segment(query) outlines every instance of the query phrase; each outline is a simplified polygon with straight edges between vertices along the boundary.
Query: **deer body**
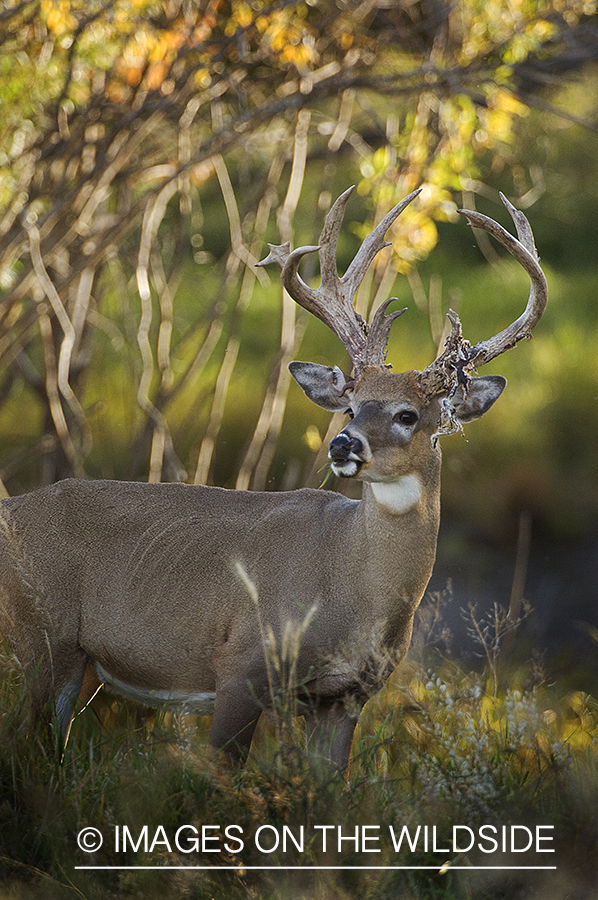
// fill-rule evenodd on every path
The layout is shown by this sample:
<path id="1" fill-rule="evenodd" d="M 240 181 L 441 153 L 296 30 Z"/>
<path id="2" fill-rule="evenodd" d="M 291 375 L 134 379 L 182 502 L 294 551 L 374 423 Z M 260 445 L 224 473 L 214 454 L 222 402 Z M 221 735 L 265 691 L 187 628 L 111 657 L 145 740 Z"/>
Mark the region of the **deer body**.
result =
<path id="1" fill-rule="evenodd" d="M 353 361 L 353 374 L 347 378 L 338 368 L 294 361 L 291 373 L 309 398 L 327 410 L 348 412 L 351 419 L 329 445 L 334 474 L 363 481 L 363 499 L 356 501 L 330 491 L 301 490 L 285 493 L 240 492 L 200 486 L 69 480 L 0 504 L 0 629 L 25 668 L 35 719 L 53 707 L 61 731 L 67 734 L 73 708 L 88 665 L 108 687 L 151 706 L 166 703 L 189 712 L 214 712 L 209 745 L 237 762 L 245 759 L 259 714 L 286 685 L 274 675 L 267 653 L 282 649 L 291 629 L 301 636 L 293 666 L 293 682 L 314 753 L 341 770 L 347 766 L 355 722 L 366 699 L 380 687 L 409 646 L 414 614 L 432 573 L 439 524 L 441 456 L 437 438 L 486 413 L 507 383 L 500 376 L 472 377 L 470 372 L 529 334 L 545 308 L 546 287 L 526 218 L 509 206 L 520 240 L 480 214 L 467 212 L 468 218 L 501 241 L 529 273 L 533 285 L 524 314 L 502 333 L 473 347 L 462 339 L 459 319 L 451 312 L 452 330 L 442 354 L 422 372 L 390 373 L 384 361 L 389 328 L 398 313 L 386 314 L 388 300 L 379 307 L 369 327 L 354 313 L 353 296 L 371 260 L 384 245 L 384 233 L 417 192 L 393 209 L 366 240 L 342 279 L 336 274 L 336 243 L 349 191 L 336 201 L 327 218 L 318 248 L 273 247 L 266 261 L 280 264 L 283 283 L 294 299 L 327 323 L 341 338 Z M 302 255 L 319 248 L 322 286 L 313 291 L 296 272 Z"/>
<path id="2" fill-rule="evenodd" d="M 285 493 L 249 493 L 199 486 L 69 480 L 2 503 L 4 531 L 0 552 L 0 627 L 32 677 L 31 692 L 34 711 L 41 712 L 55 697 L 62 728 L 66 730 L 87 664 L 95 667 L 100 679 L 122 694 L 154 707 L 163 703 L 190 713 L 210 713 L 217 698 L 212 732 L 218 746 L 230 744 L 231 753 L 248 750 L 255 721 L 270 699 L 258 611 L 236 566 L 240 564 L 257 590 L 261 622 L 271 627 L 279 647 L 289 621 L 299 627 L 312 607 L 314 615 L 302 638 L 296 674 L 315 709 L 337 703 L 337 720 L 355 720 L 355 711 L 383 682 L 389 671 L 370 671 L 382 645 L 395 650 L 394 662 L 408 649 L 413 615 L 432 572 L 439 519 L 439 450 L 432 451 L 431 473 L 411 471 L 408 475 L 422 487 L 416 493 L 408 486 L 398 510 L 376 499 L 372 485 L 366 484 L 361 502 L 334 492 L 304 489 Z M 10 619 L 19 622 L 17 632 L 10 627 Z M 43 533 L 43 543 L 30 538 Z"/>

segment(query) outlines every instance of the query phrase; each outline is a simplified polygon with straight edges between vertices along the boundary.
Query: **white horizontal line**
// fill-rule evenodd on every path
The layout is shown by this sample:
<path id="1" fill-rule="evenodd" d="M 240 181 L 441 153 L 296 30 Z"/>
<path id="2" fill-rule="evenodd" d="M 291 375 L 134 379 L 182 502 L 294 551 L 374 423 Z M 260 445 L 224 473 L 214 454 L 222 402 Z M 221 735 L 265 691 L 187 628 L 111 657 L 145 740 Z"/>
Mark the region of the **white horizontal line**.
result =
<path id="1" fill-rule="evenodd" d="M 75 870 L 154 870 L 158 871 L 171 870 L 200 870 L 211 871 L 228 870 L 232 871 L 247 870 L 271 870 L 275 871 L 302 870 L 426 870 L 440 871 L 444 867 L 445 871 L 452 870 L 506 870 L 515 871 L 538 870 L 556 870 L 558 866 L 496 866 L 448 865 L 443 864 L 430 866 L 294 866 L 252 866 L 248 865 L 224 866 L 193 866 L 189 865 L 171 866 L 81 866 L 74 866 Z"/>

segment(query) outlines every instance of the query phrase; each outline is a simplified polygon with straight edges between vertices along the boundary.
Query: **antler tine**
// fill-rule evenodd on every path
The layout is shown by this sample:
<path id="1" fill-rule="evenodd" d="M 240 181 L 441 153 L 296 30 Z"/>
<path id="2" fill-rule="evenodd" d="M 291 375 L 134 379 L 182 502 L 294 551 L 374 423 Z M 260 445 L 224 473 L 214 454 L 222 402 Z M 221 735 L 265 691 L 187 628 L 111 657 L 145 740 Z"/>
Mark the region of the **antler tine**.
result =
<path id="1" fill-rule="evenodd" d="M 524 312 L 510 325 L 494 337 L 478 343 L 470 349 L 469 363 L 472 367 L 483 365 L 514 346 L 520 339 L 531 337 L 531 332 L 541 317 L 546 306 L 548 296 L 546 279 L 539 264 L 539 258 L 535 245 L 531 228 L 525 214 L 516 209 L 502 193 L 500 198 L 509 212 L 517 229 L 519 240 L 516 239 L 500 225 L 491 219 L 474 211 L 458 210 L 461 214 L 465 215 L 471 225 L 480 228 L 488 233 L 501 243 L 522 266 L 530 277 L 531 285 L 528 301 Z"/>
<path id="2" fill-rule="evenodd" d="M 319 246 L 307 246 L 291 251 L 289 241 L 281 245 L 268 244 L 270 252 L 264 259 L 256 263 L 256 267 L 263 267 L 276 262 L 281 268 L 281 278 L 283 285 L 288 291 L 296 302 L 314 314 L 319 316 L 319 308 L 317 302 L 317 291 L 309 287 L 301 278 L 298 273 L 298 266 L 301 259 L 304 255 L 319 250 Z"/>
<path id="3" fill-rule="evenodd" d="M 351 302 L 347 303 L 341 292 L 331 289 L 330 283 L 325 284 L 323 280 L 320 288 L 314 290 L 304 283 L 298 273 L 298 268 L 301 258 L 308 253 L 319 249 L 321 254 L 321 247 L 299 247 L 289 255 L 281 273 L 281 281 L 290 296 L 300 305 L 325 323 L 342 342 L 350 356 L 356 369 L 359 367 L 366 342 L 366 326 L 355 311 Z"/>
<path id="4" fill-rule="evenodd" d="M 386 315 L 386 308 L 398 298 L 392 297 L 382 303 L 378 308 L 368 329 L 364 359 L 365 366 L 380 366 L 384 364 L 391 326 L 393 321 L 407 311 L 407 307 Z"/>
<path id="5" fill-rule="evenodd" d="M 289 243 L 278 245 L 268 244 L 270 251 L 267 257 L 256 265 L 264 266 L 274 262 L 281 266 L 281 280 L 284 288 L 297 303 L 322 321 L 337 335 L 347 350 L 356 368 L 358 367 L 366 344 L 366 326 L 354 310 L 351 300 L 347 303 L 342 291 L 336 269 L 336 246 L 347 202 L 355 187 L 351 187 L 336 200 L 327 215 L 318 246 L 301 247 L 291 252 Z M 299 275 L 298 269 L 302 256 L 317 250 L 320 256 L 321 286 L 317 289 L 310 288 Z"/>
<path id="6" fill-rule="evenodd" d="M 354 296 L 372 260 L 381 249 L 390 245 L 384 239 L 387 229 L 420 191 L 416 190 L 394 207 L 365 239 L 343 277 L 338 277 L 336 254 L 338 238 L 348 200 L 355 187 L 351 187 L 339 196 L 329 211 L 321 233 L 319 246 L 300 247 L 291 252 L 289 243 L 280 246 L 268 244 L 271 253 L 257 265 L 263 266 L 275 261 L 282 267 L 281 278 L 283 285 L 294 300 L 326 324 L 340 339 L 351 357 L 356 375 L 366 366 L 380 366 L 384 364 L 386 346 L 391 323 L 400 313 L 383 315 L 390 299 L 379 309 L 370 329 L 355 310 L 353 304 Z M 302 256 L 319 249 L 321 277 L 321 286 L 313 290 L 299 277 L 298 268 Z"/>
<path id="7" fill-rule="evenodd" d="M 384 240 L 385 234 L 393 223 L 409 204 L 418 196 L 422 189 L 418 188 L 408 195 L 387 214 L 376 227 L 364 240 L 359 250 L 341 280 L 342 283 L 347 285 L 352 298 L 364 277 L 369 266 L 378 252 L 386 246 L 390 246 L 390 242 Z"/>
<path id="8" fill-rule="evenodd" d="M 465 216 L 470 224 L 485 231 L 501 243 L 522 266 L 530 277 L 531 289 L 524 312 L 510 325 L 492 338 L 479 342 L 472 347 L 469 342 L 462 338 L 460 321 L 455 313 L 449 313 L 452 329 L 443 351 L 436 360 L 421 373 L 420 381 L 426 393 L 435 393 L 450 389 L 459 381 L 466 381 L 467 373 L 491 360 L 517 344 L 521 339 L 531 337 L 531 331 L 543 314 L 547 300 L 547 283 L 540 265 L 531 227 L 525 215 L 508 201 L 504 195 L 500 194 L 501 199 L 509 212 L 517 230 L 518 240 L 493 220 L 475 211 L 459 209 L 459 213 Z"/>
<path id="9" fill-rule="evenodd" d="M 327 289 L 336 288 L 338 280 L 336 254 L 338 238 L 344 217 L 347 203 L 356 186 L 352 186 L 339 196 L 327 213 L 324 225 L 319 239 L 320 249 L 319 255 L 320 259 L 320 268 L 322 287 Z"/>

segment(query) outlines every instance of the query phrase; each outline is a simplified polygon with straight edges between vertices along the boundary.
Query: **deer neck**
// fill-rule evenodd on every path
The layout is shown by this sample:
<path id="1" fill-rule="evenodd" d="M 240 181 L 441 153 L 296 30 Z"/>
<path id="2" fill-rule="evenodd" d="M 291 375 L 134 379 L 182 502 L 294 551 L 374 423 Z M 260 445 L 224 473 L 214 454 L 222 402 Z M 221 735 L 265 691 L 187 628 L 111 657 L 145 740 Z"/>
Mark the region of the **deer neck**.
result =
<path id="1" fill-rule="evenodd" d="M 430 577 L 435 558 L 440 515 L 440 464 L 430 471 L 409 473 L 392 482 L 364 483 L 361 507 L 367 557 L 368 576 L 376 590 L 372 592 L 372 602 L 390 623 L 395 616 L 410 615 L 420 602 Z"/>

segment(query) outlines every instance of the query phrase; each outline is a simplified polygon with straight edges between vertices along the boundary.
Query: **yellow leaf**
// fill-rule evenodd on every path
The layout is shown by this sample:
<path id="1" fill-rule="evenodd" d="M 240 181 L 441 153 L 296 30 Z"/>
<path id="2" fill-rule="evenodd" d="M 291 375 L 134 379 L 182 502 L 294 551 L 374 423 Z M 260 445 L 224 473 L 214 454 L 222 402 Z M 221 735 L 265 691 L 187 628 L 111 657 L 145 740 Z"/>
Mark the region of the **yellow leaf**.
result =
<path id="1" fill-rule="evenodd" d="M 305 442 L 312 451 L 317 452 L 320 448 L 322 444 L 321 434 L 315 425 L 309 425 L 307 428 L 303 438 Z"/>

